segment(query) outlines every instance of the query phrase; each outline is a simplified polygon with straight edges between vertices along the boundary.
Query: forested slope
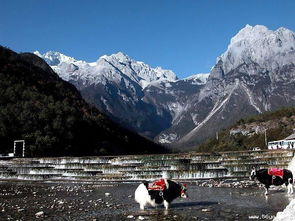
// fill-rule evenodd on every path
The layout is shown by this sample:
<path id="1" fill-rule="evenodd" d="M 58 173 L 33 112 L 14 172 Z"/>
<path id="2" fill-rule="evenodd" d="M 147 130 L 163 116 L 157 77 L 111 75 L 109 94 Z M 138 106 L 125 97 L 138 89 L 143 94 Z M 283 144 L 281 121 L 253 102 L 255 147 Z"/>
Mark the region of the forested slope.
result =
<path id="1" fill-rule="evenodd" d="M 4 47 L 0 47 L 0 153 L 12 152 L 13 148 L 13 140 L 22 139 L 26 140 L 26 156 L 67 156 L 129 154 L 160 153 L 167 151 L 161 146 L 157 145 L 150 141 L 138 135 L 118 126 L 111 121 L 94 108 L 89 106 L 82 98 L 80 94 L 74 86 L 62 80 L 41 58 L 29 53 L 18 54 Z"/>

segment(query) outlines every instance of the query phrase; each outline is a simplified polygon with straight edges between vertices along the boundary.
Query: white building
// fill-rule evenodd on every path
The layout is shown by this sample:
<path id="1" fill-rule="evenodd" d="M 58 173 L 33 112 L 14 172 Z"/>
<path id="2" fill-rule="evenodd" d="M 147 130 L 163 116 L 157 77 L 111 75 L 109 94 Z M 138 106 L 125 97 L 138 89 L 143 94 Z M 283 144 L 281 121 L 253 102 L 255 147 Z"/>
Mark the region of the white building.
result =
<path id="1" fill-rule="evenodd" d="M 295 149 L 295 133 L 294 133 L 282 140 L 268 142 L 268 149 L 272 150 L 275 149 Z"/>

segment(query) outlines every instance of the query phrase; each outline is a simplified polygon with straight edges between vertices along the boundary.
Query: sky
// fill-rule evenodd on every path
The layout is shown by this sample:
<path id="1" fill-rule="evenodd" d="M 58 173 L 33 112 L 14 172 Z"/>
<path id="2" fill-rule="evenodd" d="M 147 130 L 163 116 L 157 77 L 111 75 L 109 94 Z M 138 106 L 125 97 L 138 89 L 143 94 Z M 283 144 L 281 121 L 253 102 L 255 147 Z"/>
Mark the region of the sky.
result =
<path id="1" fill-rule="evenodd" d="M 0 0 L 0 45 L 8 47 L 17 52 L 32 52 L 37 50 L 43 53 L 51 50 L 60 52 L 71 57 L 89 62 L 93 62 L 103 55 L 109 55 L 120 51 L 134 59 L 145 63 L 153 67 L 159 66 L 174 71 L 180 79 L 199 73 L 208 73 L 218 57 L 226 50 L 231 38 L 242 28 L 247 24 L 254 25 L 264 25 L 273 31 L 282 26 L 295 32 L 295 0 L 158 0 Z"/>

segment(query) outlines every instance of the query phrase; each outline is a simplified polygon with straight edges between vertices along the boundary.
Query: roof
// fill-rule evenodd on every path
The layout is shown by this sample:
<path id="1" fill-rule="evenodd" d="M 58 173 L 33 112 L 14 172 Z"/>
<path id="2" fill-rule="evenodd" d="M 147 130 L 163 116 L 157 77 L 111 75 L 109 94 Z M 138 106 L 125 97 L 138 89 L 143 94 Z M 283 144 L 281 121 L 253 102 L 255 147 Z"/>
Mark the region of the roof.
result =
<path id="1" fill-rule="evenodd" d="M 293 134 L 292 134 L 289 136 L 284 139 L 287 140 L 295 139 L 295 133 Z"/>

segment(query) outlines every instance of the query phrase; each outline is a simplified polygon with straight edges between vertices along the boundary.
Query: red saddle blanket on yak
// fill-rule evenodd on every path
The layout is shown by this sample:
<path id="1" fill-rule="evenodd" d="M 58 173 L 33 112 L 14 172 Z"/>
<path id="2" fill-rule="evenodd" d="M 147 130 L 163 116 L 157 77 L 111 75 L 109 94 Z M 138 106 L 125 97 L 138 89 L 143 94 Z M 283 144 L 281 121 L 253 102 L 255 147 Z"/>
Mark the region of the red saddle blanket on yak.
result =
<path id="1" fill-rule="evenodd" d="M 157 180 L 152 183 L 149 183 L 148 186 L 148 190 L 156 190 L 163 191 L 166 187 L 166 183 L 164 179 L 159 179 L 161 180 Z"/>
<path id="2" fill-rule="evenodd" d="M 283 169 L 273 168 L 269 168 L 268 170 L 268 174 L 272 176 L 278 176 L 283 177 L 284 173 Z"/>

